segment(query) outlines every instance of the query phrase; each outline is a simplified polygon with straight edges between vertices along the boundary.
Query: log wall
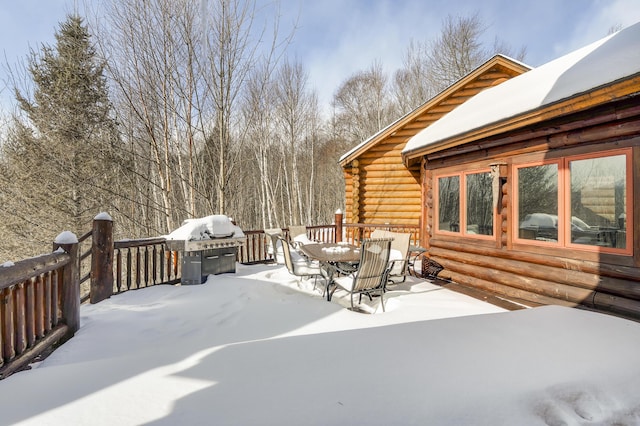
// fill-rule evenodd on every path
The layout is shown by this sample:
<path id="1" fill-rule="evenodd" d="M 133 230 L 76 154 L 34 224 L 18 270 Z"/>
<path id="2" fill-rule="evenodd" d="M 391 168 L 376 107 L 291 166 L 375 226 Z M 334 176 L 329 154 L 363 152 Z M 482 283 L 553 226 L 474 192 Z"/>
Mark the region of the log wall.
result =
<path id="1" fill-rule="evenodd" d="M 347 222 L 354 223 L 383 224 L 419 224 L 423 215 L 423 198 L 421 180 L 420 164 L 414 164 L 408 167 L 403 164 L 401 153 L 410 138 L 485 88 L 498 84 L 520 73 L 502 65 L 496 64 L 434 105 L 428 105 L 423 112 L 388 136 L 373 142 L 370 147 L 344 167 L 344 174 L 346 186 L 346 194 L 345 211 Z"/>
<path id="2" fill-rule="evenodd" d="M 435 153 L 432 158 L 424 158 L 423 180 L 433 186 L 433 173 L 445 165 L 449 168 L 474 168 L 497 162 L 511 163 L 512 159 L 527 155 L 539 155 L 542 159 L 631 147 L 633 151 L 633 199 L 634 223 L 632 256 L 520 244 L 515 244 L 511 234 L 513 205 L 510 168 L 504 165 L 501 171 L 502 182 L 498 210 L 498 234 L 495 241 L 480 241 L 460 236 L 433 233 L 433 195 L 429 186 L 425 192 L 425 209 L 427 217 L 426 235 L 429 241 L 429 256 L 445 267 L 438 276 L 469 286 L 492 292 L 508 298 L 515 298 L 534 303 L 582 306 L 640 319 L 640 213 L 640 108 L 635 100 L 631 99 L 528 129 L 476 143 L 475 150 L 465 146 Z"/>

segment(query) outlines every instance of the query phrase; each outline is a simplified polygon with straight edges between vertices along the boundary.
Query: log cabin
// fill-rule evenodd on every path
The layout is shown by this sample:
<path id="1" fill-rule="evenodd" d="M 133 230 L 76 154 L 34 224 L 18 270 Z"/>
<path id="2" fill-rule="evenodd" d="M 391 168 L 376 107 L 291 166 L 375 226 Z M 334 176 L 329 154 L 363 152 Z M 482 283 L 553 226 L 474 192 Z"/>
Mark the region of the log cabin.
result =
<path id="1" fill-rule="evenodd" d="M 528 71 L 530 67 L 503 55 L 496 55 L 467 75 L 431 99 L 355 147 L 340 158 L 346 185 L 345 220 L 350 223 L 419 225 L 421 218 L 421 171 L 419 162 L 412 162 L 407 166 L 403 163 L 402 152 L 408 140 L 443 116 L 481 91 Z"/>
<path id="2" fill-rule="evenodd" d="M 585 307 L 638 319 L 640 313 L 640 27 L 639 23 L 481 92 L 412 137 L 402 148 L 403 164 L 413 172 L 419 165 L 421 188 L 421 243 L 428 251 L 428 256 L 445 267 L 440 276 L 457 283 L 534 304 L 555 304 Z"/>

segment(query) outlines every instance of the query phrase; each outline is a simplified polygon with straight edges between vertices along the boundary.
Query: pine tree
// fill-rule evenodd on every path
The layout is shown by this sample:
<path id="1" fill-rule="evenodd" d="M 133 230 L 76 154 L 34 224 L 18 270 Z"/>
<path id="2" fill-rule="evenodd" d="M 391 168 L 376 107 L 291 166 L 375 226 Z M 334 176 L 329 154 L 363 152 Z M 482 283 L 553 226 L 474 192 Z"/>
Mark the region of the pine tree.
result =
<path id="1" fill-rule="evenodd" d="M 59 232 L 65 229 L 78 233 L 88 230 L 92 219 L 99 211 L 108 209 L 107 202 L 118 163 L 117 153 L 118 135 L 108 95 L 107 83 L 103 74 L 104 62 L 99 60 L 91 43 L 89 31 L 79 16 L 68 16 L 55 35 L 55 47 L 43 45 L 40 52 L 31 51 L 28 61 L 28 76 L 32 79 L 33 95 L 29 96 L 16 89 L 16 98 L 21 115 L 15 118 L 13 128 L 4 147 L 2 172 L 5 205 L 2 214 L 13 227 L 9 231 L 20 233 L 19 237 L 42 244 L 48 242 Z"/>

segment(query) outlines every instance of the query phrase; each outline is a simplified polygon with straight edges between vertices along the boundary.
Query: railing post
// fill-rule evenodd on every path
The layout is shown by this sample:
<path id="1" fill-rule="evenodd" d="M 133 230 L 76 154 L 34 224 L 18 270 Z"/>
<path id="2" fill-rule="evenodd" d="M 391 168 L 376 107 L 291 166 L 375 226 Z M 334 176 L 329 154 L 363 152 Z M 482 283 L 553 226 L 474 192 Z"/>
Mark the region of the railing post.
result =
<path id="1" fill-rule="evenodd" d="M 339 208 L 335 213 L 335 242 L 337 243 L 342 241 L 343 225 L 343 214 L 342 212 Z"/>
<path id="2" fill-rule="evenodd" d="M 92 231 L 91 268 L 90 303 L 95 304 L 112 296 L 113 292 L 113 263 L 114 255 L 113 232 L 113 222 L 111 217 L 106 213 L 100 213 L 94 218 Z"/>
<path id="3" fill-rule="evenodd" d="M 60 249 L 64 250 L 71 258 L 69 263 L 63 267 L 62 280 L 62 296 L 61 307 L 62 319 L 68 328 L 68 333 L 67 338 L 71 338 L 80 327 L 80 280 L 78 250 L 78 240 L 76 235 L 68 231 L 64 231 L 56 237 L 53 247 L 54 251 Z"/>

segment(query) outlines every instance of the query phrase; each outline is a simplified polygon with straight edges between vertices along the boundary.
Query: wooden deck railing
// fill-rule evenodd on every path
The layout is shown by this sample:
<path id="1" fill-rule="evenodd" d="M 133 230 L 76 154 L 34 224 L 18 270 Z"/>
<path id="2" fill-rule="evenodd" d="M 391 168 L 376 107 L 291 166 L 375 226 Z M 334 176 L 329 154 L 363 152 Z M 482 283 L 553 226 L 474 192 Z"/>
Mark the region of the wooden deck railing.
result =
<path id="1" fill-rule="evenodd" d="M 80 280 L 81 302 L 89 300 L 93 303 L 97 303 L 113 295 L 130 290 L 163 284 L 177 284 L 180 280 L 180 252 L 167 250 L 164 237 L 132 239 L 113 241 L 113 224 L 110 218 L 104 216 L 94 219 L 92 231 L 82 236 L 85 240 L 91 237 L 92 241 L 90 248 L 79 257 L 79 271 L 90 271 Z M 90 286 L 84 282 L 90 278 Z"/>
<path id="2" fill-rule="evenodd" d="M 410 244 L 417 246 L 419 245 L 419 227 L 412 225 L 373 224 L 343 224 L 344 234 L 343 239 L 353 244 L 359 245 L 363 238 L 370 238 L 372 232 L 377 229 L 401 233 L 410 233 L 411 235 Z"/>
<path id="3" fill-rule="evenodd" d="M 80 321 L 79 309 L 80 305 L 78 259 L 78 244 L 55 244 L 53 253 L 0 266 L 0 380 L 23 368 L 36 357 L 55 345 L 71 337 L 79 329 Z"/>
<path id="4" fill-rule="evenodd" d="M 341 223 L 342 216 L 337 214 L 334 224 L 326 225 L 307 226 L 307 237 L 313 241 L 326 242 L 334 242 L 345 241 L 359 246 L 363 238 L 369 238 L 372 232 L 377 229 L 389 230 L 395 232 L 411 234 L 411 245 L 419 246 L 419 227 L 414 225 L 368 224 L 347 224 Z M 246 244 L 240 248 L 238 256 L 238 262 L 246 264 L 272 262 L 274 259 L 269 247 L 271 243 L 270 239 L 263 230 L 243 231 L 247 237 Z M 281 228 L 284 236 L 288 237 L 289 228 Z"/>
<path id="5" fill-rule="evenodd" d="M 90 289 L 91 267 L 91 263 L 90 261 L 92 253 L 92 244 L 93 246 L 92 237 L 93 233 L 91 229 L 89 231 L 79 237 L 78 236 L 79 267 L 81 303 L 83 303 L 88 300 Z"/>
<path id="6" fill-rule="evenodd" d="M 241 246 L 238 252 L 238 262 L 245 264 L 266 263 L 274 261 L 272 253 L 269 248 L 271 243 L 271 240 L 264 230 L 250 230 L 244 232 L 246 239 L 245 245 Z M 307 236 L 310 240 L 325 242 L 336 242 L 336 225 L 319 225 L 317 226 L 307 226 Z M 288 237 L 289 233 L 289 228 L 281 228 L 284 237 Z"/>
<path id="7" fill-rule="evenodd" d="M 244 231 L 246 238 L 245 244 L 238 249 L 238 262 L 245 264 L 263 263 L 273 260 L 272 256 L 268 251 L 269 243 L 269 239 L 263 230 L 256 230 L 252 231 Z"/>
<path id="8" fill-rule="evenodd" d="M 144 239 L 118 241 L 114 242 L 115 259 L 114 266 L 114 293 L 121 293 L 125 291 L 162 284 L 174 284 L 180 282 L 180 252 L 167 250 L 165 239 L 161 237 Z"/>

